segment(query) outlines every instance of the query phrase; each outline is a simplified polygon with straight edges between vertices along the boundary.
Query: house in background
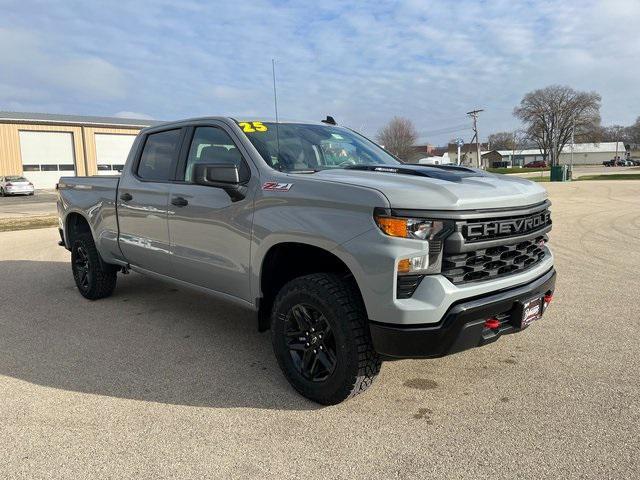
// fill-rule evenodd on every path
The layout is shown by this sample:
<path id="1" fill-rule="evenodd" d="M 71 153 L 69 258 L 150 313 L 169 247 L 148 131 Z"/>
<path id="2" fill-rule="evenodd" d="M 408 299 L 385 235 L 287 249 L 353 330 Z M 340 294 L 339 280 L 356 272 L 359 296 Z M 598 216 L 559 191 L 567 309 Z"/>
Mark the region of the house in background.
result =
<path id="1" fill-rule="evenodd" d="M 466 143 L 461 146 L 460 165 L 475 167 L 478 165 L 477 160 L 477 152 L 475 143 Z M 450 143 L 447 148 L 450 161 L 456 165 L 458 162 L 458 155 L 457 153 L 458 145 L 454 143 Z M 481 157 L 488 151 L 488 143 L 480 143 Z"/>

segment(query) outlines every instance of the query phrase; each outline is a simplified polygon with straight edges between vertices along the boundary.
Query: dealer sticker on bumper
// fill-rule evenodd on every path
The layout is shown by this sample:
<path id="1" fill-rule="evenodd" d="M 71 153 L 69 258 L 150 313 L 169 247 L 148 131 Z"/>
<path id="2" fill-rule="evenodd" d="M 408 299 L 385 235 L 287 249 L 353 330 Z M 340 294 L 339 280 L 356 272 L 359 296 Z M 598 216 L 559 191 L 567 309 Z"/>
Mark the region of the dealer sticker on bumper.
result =
<path id="1" fill-rule="evenodd" d="M 521 329 L 529 325 L 533 322 L 541 318 L 543 312 L 542 305 L 542 297 L 536 297 L 536 298 L 523 302 Z"/>

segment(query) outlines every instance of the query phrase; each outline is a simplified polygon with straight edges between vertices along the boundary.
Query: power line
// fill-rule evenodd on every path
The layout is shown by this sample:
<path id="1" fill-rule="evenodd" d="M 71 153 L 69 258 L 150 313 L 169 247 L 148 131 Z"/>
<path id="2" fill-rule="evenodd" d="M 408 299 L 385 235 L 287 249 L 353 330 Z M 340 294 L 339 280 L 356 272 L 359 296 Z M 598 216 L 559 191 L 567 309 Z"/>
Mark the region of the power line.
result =
<path id="1" fill-rule="evenodd" d="M 468 130 L 470 129 L 468 124 L 462 124 L 460 125 L 456 125 L 448 127 L 444 127 L 439 129 L 423 131 L 419 132 L 422 136 L 450 133 L 461 131 Z"/>

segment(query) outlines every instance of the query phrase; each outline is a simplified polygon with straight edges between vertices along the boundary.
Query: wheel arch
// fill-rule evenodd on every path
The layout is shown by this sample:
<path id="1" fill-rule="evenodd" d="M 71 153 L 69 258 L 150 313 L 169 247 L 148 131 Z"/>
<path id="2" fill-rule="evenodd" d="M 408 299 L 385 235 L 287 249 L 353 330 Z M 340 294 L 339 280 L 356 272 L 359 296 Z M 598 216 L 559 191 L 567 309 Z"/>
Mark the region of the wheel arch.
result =
<path id="1" fill-rule="evenodd" d="M 93 237 L 93 232 L 90 224 L 86 217 L 82 213 L 75 211 L 71 211 L 66 216 L 64 220 L 64 235 L 66 246 L 70 250 L 77 236 L 83 233 L 90 233 Z"/>
<path id="2" fill-rule="evenodd" d="M 362 294 L 357 279 L 345 261 L 336 253 L 320 246 L 298 241 L 288 241 L 275 244 L 270 247 L 262 258 L 258 278 L 258 298 L 257 302 L 258 310 L 259 331 L 269 330 L 271 309 L 276 295 L 287 282 L 295 278 L 313 273 L 328 272 L 338 273 L 352 280 L 362 302 Z"/>

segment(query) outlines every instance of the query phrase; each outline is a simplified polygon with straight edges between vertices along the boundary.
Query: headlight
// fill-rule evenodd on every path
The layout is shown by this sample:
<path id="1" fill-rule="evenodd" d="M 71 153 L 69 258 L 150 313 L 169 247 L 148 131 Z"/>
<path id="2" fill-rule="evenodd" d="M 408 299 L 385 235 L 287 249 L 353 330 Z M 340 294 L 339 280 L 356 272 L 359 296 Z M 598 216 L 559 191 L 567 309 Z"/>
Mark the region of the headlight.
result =
<path id="1" fill-rule="evenodd" d="M 418 239 L 419 240 L 431 240 L 444 229 L 444 222 L 435 220 L 430 220 L 415 218 L 406 218 L 383 216 L 376 215 L 375 220 L 379 228 L 388 235 L 397 237 Z"/>
<path id="2" fill-rule="evenodd" d="M 398 259 L 398 275 L 425 274 L 437 273 L 441 271 L 443 239 L 451 230 L 452 224 L 442 220 L 397 217 L 376 212 L 374 219 L 381 231 L 390 236 L 425 241 L 425 251 L 405 258 Z"/>

